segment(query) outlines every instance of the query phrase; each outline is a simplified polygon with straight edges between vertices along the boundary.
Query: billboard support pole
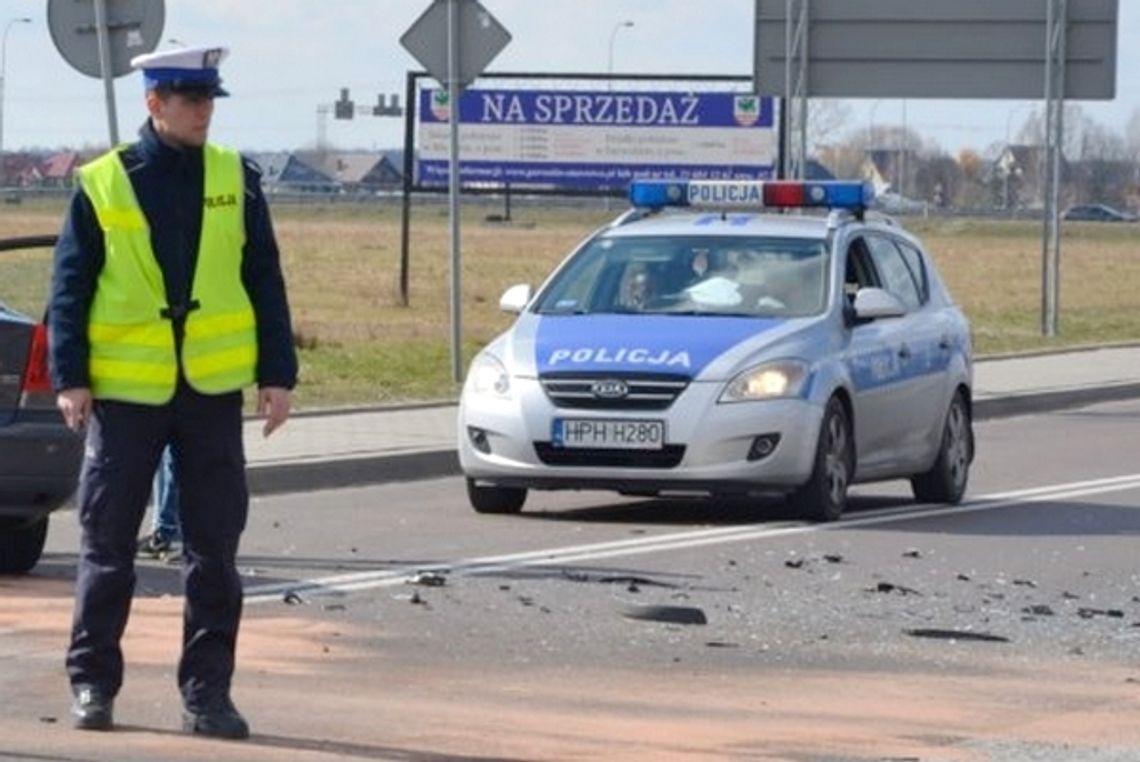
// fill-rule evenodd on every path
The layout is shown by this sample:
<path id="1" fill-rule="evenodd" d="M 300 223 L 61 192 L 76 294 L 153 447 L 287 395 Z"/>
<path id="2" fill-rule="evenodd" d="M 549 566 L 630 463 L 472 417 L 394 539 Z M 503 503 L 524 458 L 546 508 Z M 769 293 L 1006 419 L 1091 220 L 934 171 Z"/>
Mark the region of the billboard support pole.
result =
<path id="1" fill-rule="evenodd" d="M 401 305 L 405 307 L 410 305 L 409 286 L 410 256 L 410 226 L 411 196 L 414 180 L 414 127 L 418 105 L 416 99 L 416 91 L 419 75 L 410 71 L 406 73 L 405 104 L 405 126 L 404 141 L 401 224 L 401 238 L 399 288 Z"/>
<path id="2" fill-rule="evenodd" d="M 460 98 L 459 65 L 460 57 L 459 0 L 448 0 L 448 80 L 447 84 L 450 122 L 449 127 L 449 158 L 450 170 L 449 187 L 451 315 L 451 355 L 453 379 L 457 384 L 463 381 L 461 330 L 461 292 L 460 215 L 460 174 L 459 151 Z"/>

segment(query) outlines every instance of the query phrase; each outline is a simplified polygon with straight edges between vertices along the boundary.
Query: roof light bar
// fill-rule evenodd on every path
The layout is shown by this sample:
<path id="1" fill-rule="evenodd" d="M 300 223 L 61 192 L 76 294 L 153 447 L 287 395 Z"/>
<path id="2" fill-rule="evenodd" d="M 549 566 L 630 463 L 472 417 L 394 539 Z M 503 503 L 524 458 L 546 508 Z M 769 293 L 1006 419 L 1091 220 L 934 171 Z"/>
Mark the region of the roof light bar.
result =
<path id="1" fill-rule="evenodd" d="M 633 206 L 656 208 L 667 206 L 679 206 L 746 209 L 820 207 L 824 208 L 862 210 L 870 205 L 874 197 L 871 184 L 860 181 L 819 181 L 813 182 L 777 181 L 635 180 L 630 184 L 629 197 Z"/>

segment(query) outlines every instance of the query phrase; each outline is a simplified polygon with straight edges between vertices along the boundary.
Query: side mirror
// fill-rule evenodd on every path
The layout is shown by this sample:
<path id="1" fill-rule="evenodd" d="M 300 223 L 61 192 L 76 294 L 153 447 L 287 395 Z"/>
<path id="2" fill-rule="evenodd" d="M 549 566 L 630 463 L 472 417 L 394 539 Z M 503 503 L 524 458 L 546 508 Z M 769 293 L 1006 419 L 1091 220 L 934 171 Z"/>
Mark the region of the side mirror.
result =
<path id="1" fill-rule="evenodd" d="M 860 289 L 856 294 L 853 307 L 854 317 L 857 322 L 868 322 L 876 319 L 903 317 L 907 312 L 906 306 L 894 295 L 883 289 L 870 287 Z"/>
<path id="2" fill-rule="evenodd" d="M 532 290 L 530 284 L 523 283 L 514 285 L 507 289 L 502 295 L 500 299 L 499 306 L 500 310 L 510 313 L 521 313 L 529 303 L 532 297 Z"/>

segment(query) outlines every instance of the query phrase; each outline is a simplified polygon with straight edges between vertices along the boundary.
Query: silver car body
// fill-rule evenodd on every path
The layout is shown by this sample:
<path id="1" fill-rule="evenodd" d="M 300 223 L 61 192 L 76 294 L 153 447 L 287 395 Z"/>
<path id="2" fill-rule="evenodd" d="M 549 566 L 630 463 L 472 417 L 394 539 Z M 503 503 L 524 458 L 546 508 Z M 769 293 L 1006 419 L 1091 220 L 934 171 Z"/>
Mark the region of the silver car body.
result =
<path id="1" fill-rule="evenodd" d="M 486 346 L 474 361 L 462 394 L 458 420 L 459 457 L 463 473 L 476 484 L 529 489 L 607 489 L 642 495 L 697 491 L 712 494 L 794 490 L 811 476 L 826 404 L 838 395 L 847 407 L 854 438 L 855 469 L 851 482 L 908 477 L 931 468 L 940 451 L 948 408 L 957 393 L 969 402 L 972 381 L 971 342 L 967 324 L 918 241 L 893 223 L 838 211 L 823 217 L 767 214 L 668 211 L 645 216 L 635 215 L 596 232 L 562 263 L 522 310 L 513 326 Z M 826 294 L 817 313 L 786 316 L 729 317 L 697 314 L 542 314 L 537 308 L 574 261 L 598 241 L 696 238 L 719 240 L 755 238 L 819 242 L 826 253 Z M 856 249 L 866 259 L 870 241 L 887 242 L 919 265 L 923 300 L 908 308 L 880 288 L 863 288 L 852 282 Z M 658 449 L 574 448 L 556 441 L 567 425 L 608 420 L 664 423 L 664 441 Z M 745 401 L 724 401 L 727 387 L 751 368 L 788 361 L 806 372 L 795 394 Z M 487 391 L 477 377 L 481 367 L 495 367 L 496 360 L 506 372 L 510 388 Z M 671 381 L 679 394 L 660 410 L 639 402 L 637 392 L 672 393 L 654 382 Z M 758 437 L 779 435 L 772 450 L 757 457 Z M 639 431 L 632 424 L 625 433 L 635 439 Z M 528 292 L 517 287 L 505 301 Z"/>

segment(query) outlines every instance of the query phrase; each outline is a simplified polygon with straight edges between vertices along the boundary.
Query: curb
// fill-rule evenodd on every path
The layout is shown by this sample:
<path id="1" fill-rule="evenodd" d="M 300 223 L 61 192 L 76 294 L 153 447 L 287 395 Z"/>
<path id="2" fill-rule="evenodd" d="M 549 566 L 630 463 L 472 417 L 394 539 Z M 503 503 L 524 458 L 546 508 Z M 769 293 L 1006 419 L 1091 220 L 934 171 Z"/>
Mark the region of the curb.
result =
<path id="1" fill-rule="evenodd" d="M 331 459 L 303 462 L 273 463 L 247 467 L 247 477 L 250 493 L 254 496 L 357 487 L 396 482 L 413 481 L 454 476 L 460 473 L 457 451 L 451 448 L 405 453 L 381 454 L 345 459 Z M 991 420 L 1077 407 L 1098 403 L 1140 398 L 1140 382 L 1113 385 L 975 399 L 973 408 L 974 420 Z"/>

